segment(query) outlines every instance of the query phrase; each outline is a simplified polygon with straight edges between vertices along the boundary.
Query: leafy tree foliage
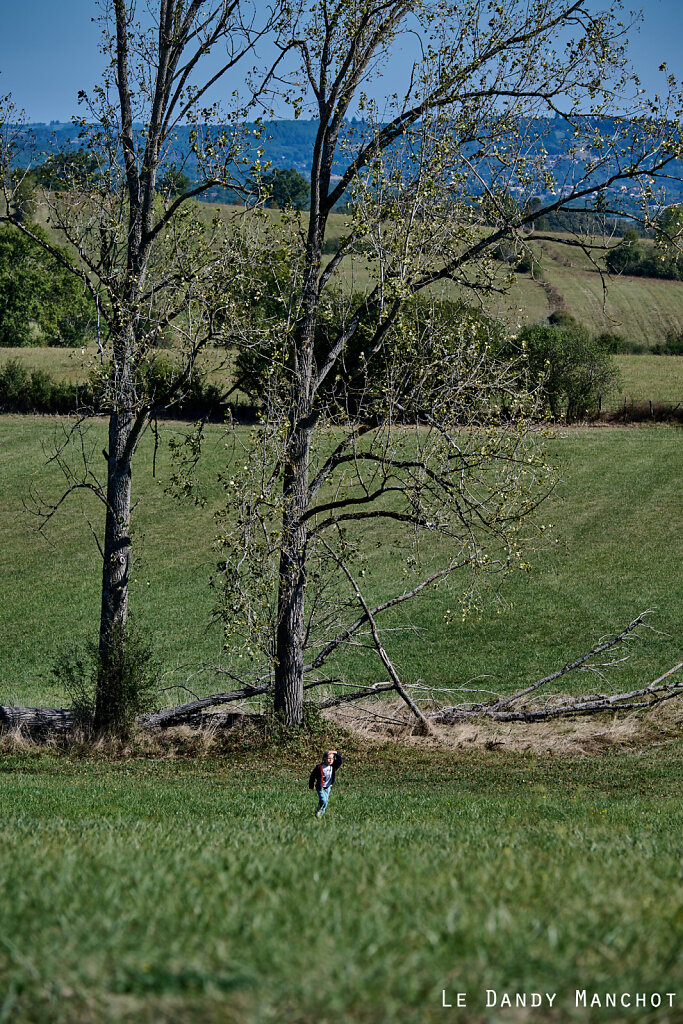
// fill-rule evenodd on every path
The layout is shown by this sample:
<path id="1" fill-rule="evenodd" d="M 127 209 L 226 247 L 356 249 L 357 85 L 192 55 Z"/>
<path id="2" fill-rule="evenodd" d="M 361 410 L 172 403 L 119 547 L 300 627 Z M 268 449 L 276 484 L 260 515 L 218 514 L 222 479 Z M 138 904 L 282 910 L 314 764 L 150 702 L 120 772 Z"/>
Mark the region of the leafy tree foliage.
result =
<path id="1" fill-rule="evenodd" d="M 377 310 L 370 312 L 349 341 L 338 373 L 329 376 L 320 389 L 328 404 L 328 413 L 336 422 L 348 424 L 350 419 L 375 419 L 382 415 L 390 392 L 395 400 L 407 403 L 405 414 L 395 410 L 396 420 L 410 420 L 409 399 L 415 380 L 425 366 L 425 346 L 430 347 L 433 339 L 424 337 L 419 326 L 429 322 L 433 325 L 432 337 L 439 336 L 444 359 L 456 359 L 465 337 L 473 352 L 507 353 L 505 325 L 478 308 L 451 299 L 429 298 L 418 293 L 406 300 L 397 321 L 380 352 L 373 350 L 372 340 L 379 323 Z M 275 387 L 283 387 L 285 381 L 278 341 L 267 331 L 256 343 L 239 349 L 235 362 L 240 388 L 258 405 Z M 240 299 L 252 312 L 254 334 L 258 337 L 258 323 L 271 322 L 281 308 L 283 291 L 291 269 L 280 252 L 278 261 L 261 263 L 243 284 Z M 317 322 L 314 343 L 314 359 L 322 359 L 331 339 L 342 330 L 350 308 L 362 311 L 367 297 L 358 291 L 351 296 L 332 292 L 324 297 Z M 436 384 L 433 367 L 431 375 L 423 382 Z"/>
<path id="2" fill-rule="evenodd" d="M 7 195 L 11 197 L 11 211 L 18 222 L 30 221 L 34 218 L 37 205 L 37 195 L 38 177 L 35 171 L 18 167 L 12 170 Z"/>
<path id="3" fill-rule="evenodd" d="M 663 354 L 683 356 L 683 332 L 671 330 L 667 334 L 665 342 L 655 346 L 652 351 L 656 354 Z"/>
<path id="4" fill-rule="evenodd" d="M 611 336 L 604 335 L 592 339 L 585 327 L 565 313 L 559 322 L 543 325 L 535 325 L 524 328 L 515 340 L 525 355 L 532 385 L 539 388 L 546 408 L 555 420 L 565 417 L 568 422 L 575 421 L 598 409 L 600 400 L 616 388 L 619 377 L 610 352 Z"/>
<path id="5" fill-rule="evenodd" d="M 634 228 L 624 232 L 621 243 L 610 251 L 606 258 L 606 264 L 610 273 L 673 280 L 683 280 L 683 257 L 677 245 L 678 237 L 673 220 L 669 224 L 658 222 L 656 229 L 656 245 L 643 243 Z"/>
<path id="6" fill-rule="evenodd" d="M 310 196 L 310 183 L 294 168 L 284 169 L 276 168 L 264 176 L 263 183 L 269 195 L 267 205 L 274 206 L 282 210 L 289 208 L 300 211 L 307 207 Z"/>
<path id="7" fill-rule="evenodd" d="M 172 164 L 161 174 L 157 181 L 157 190 L 172 199 L 185 194 L 190 190 L 191 184 L 190 178 L 176 164 Z"/>
<path id="8" fill-rule="evenodd" d="M 74 187 L 83 187 L 92 183 L 99 174 L 100 170 L 98 160 L 94 153 L 83 148 L 72 150 L 65 150 L 50 154 L 44 162 L 36 169 L 36 176 L 39 183 L 45 188 L 55 191 L 65 191 Z"/>
<path id="9" fill-rule="evenodd" d="M 78 279 L 48 254 L 38 241 L 11 225 L 0 225 L 0 346 L 24 346 L 38 343 L 61 346 L 76 346 L 84 343 L 94 316 L 94 305 L 89 294 Z M 47 239 L 45 234 L 37 225 L 31 225 L 32 232 L 38 238 Z M 65 251 L 57 247 L 56 251 L 66 257 Z"/>

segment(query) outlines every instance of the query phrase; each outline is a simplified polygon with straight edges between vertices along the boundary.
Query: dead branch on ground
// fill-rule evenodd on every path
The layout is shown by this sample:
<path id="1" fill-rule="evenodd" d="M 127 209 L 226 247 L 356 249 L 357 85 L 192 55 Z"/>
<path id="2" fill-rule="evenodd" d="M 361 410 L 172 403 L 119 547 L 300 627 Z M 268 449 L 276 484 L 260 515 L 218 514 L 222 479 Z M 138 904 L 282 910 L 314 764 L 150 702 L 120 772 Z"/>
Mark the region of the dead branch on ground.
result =
<path id="1" fill-rule="evenodd" d="M 351 688 L 342 693 L 337 692 L 318 700 L 314 707 L 321 712 L 393 691 L 397 692 L 412 714 L 410 719 L 394 718 L 395 724 L 409 726 L 417 718 L 420 731 L 432 736 L 436 724 L 446 725 L 484 719 L 500 722 L 533 722 L 590 715 L 608 711 L 649 711 L 664 702 L 683 695 L 683 679 L 671 680 L 672 676 L 683 669 L 682 661 L 644 687 L 617 693 L 596 693 L 573 696 L 540 694 L 542 688 L 575 669 L 597 669 L 589 660 L 626 643 L 636 635 L 637 628 L 645 625 L 646 612 L 641 613 L 627 627 L 611 638 L 603 640 L 585 654 L 554 672 L 509 696 L 497 695 L 485 702 L 467 702 L 424 711 L 419 704 L 420 694 L 428 693 L 433 707 L 436 693 L 452 693 L 461 691 L 461 687 L 429 687 L 420 682 L 411 684 L 402 681 L 382 644 L 375 617 L 376 610 L 370 609 L 357 583 L 342 560 L 337 561 L 349 580 L 363 609 L 363 619 L 370 627 L 375 648 L 389 674 L 389 680 Z M 217 693 L 140 716 L 136 724 L 145 729 L 162 729 L 182 725 L 202 726 L 218 718 L 204 714 L 210 709 L 237 702 L 243 702 L 272 693 L 272 681 L 261 678 L 232 691 Z M 18 730 L 31 735 L 62 734 L 89 726 L 85 716 L 68 709 L 36 708 L 0 705 L 0 731 Z M 337 679 L 323 678 L 306 683 L 307 691 L 319 686 L 348 685 Z M 241 715 L 224 715 L 225 724 L 233 724 Z M 517 703 L 534 695 L 521 706 Z"/>

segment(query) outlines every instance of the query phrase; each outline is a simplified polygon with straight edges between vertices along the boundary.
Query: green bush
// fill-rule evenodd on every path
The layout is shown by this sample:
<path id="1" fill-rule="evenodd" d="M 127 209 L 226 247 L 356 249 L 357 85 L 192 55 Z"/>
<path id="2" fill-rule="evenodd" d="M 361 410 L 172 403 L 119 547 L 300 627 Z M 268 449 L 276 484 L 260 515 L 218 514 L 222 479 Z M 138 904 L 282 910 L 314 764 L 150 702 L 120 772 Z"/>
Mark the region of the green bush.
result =
<path id="1" fill-rule="evenodd" d="M 107 397 L 106 392 L 107 372 L 106 367 L 91 376 L 87 383 L 79 385 L 69 382 L 57 382 L 44 370 L 29 371 L 19 358 L 10 359 L 0 367 L 0 412 L 71 414 L 87 409 L 102 412 L 107 412 Z M 175 400 L 163 400 L 171 389 L 176 371 L 171 364 L 154 361 L 147 367 L 145 383 L 148 398 L 159 403 L 159 414 L 171 409 L 174 415 L 192 419 L 215 416 L 221 413 L 223 400 L 220 389 L 212 384 L 204 384 L 201 380 L 192 379 Z"/>
<path id="2" fill-rule="evenodd" d="M 603 350 L 612 354 L 618 354 L 627 351 L 628 344 L 622 336 L 616 333 L 608 332 L 601 332 L 596 338 L 596 342 Z"/>
<path id="3" fill-rule="evenodd" d="M 31 374 L 19 359 L 14 358 L 7 361 L 0 371 L 0 406 L 3 411 L 19 411 L 18 407 L 28 395 L 30 388 Z"/>
<path id="4" fill-rule="evenodd" d="M 665 342 L 655 345 L 652 350 L 654 354 L 674 355 L 679 356 L 683 355 L 683 333 L 677 333 L 674 331 L 668 331 Z"/>
<path id="5" fill-rule="evenodd" d="M 65 649 L 57 655 L 52 668 L 52 679 L 65 693 L 70 706 L 86 727 L 92 724 L 96 709 L 97 690 L 107 690 L 114 699 L 112 703 L 118 710 L 118 718 L 109 725 L 123 736 L 129 731 L 137 716 L 153 709 L 158 702 L 158 684 L 159 668 L 154 659 L 151 646 L 139 636 L 129 623 L 124 644 L 119 633 L 112 640 L 106 666 L 96 642 L 89 641 L 80 647 Z"/>
<path id="6" fill-rule="evenodd" d="M 533 277 L 540 277 L 542 274 L 542 266 L 539 260 L 530 252 L 526 251 L 521 256 L 514 268 L 517 273 L 525 273 L 529 274 Z"/>
<path id="7" fill-rule="evenodd" d="M 96 156 L 85 147 L 52 153 L 36 169 L 35 174 L 40 184 L 45 188 L 58 192 L 67 191 L 74 186 L 81 189 L 96 186 L 100 177 L 100 167 Z"/>
<path id="8" fill-rule="evenodd" d="M 548 321 L 551 326 L 558 327 L 571 327 L 571 328 L 579 326 L 579 323 L 574 316 L 565 310 L 558 310 L 551 313 L 548 318 Z"/>
<path id="9" fill-rule="evenodd" d="M 525 354 L 531 383 L 539 388 L 544 405 L 554 420 L 565 418 L 570 423 L 598 410 L 601 400 L 617 388 L 619 377 L 609 346 L 603 335 L 592 339 L 586 329 L 571 318 L 565 316 L 552 324 L 531 326 L 523 329 L 517 339 Z"/>
<path id="10" fill-rule="evenodd" d="M 306 178 L 293 168 L 284 169 L 275 167 L 270 173 L 264 176 L 263 183 L 268 190 L 269 194 L 266 205 L 283 210 L 290 208 L 300 211 L 308 208 L 310 196 L 310 185 Z"/>
<path id="11" fill-rule="evenodd" d="M 379 312 L 366 316 L 347 344 L 337 374 L 329 376 L 323 385 L 331 413 L 354 419 L 371 419 L 385 410 L 390 395 L 394 400 L 415 393 L 415 381 L 426 372 L 428 361 L 436 366 L 438 345 L 442 354 L 460 352 L 468 346 L 480 353 L 487 347 L 492 358 L 501 347 L 504 337 L 503 325 L 480 310 L 452 300 L 437 301 L 418 294 L 406 302 L 397 322 L 387 334 L 378 350 L 373 352 L 373 338 L 379 322 Z M 256 402 L 261 402 L 273 384 L 283 385 L 285 370 L 281 351 L 282 337 L 276 330 L 262 332 L 262 341 L 237 352 L 236 367 L 241 388 Z M 350 299 L 342 296 L 339 302 L 329 301 L 318 321 L 314 345 L 315 356 L 319 360 L 355 310 L 361 311 L 367 297 L 355 293 Z M 275 320 L 279 313 L 281 281 L 268 279 L 253 280 L 254 299 L 245 295 L 245 304 L 253 310 L 258 326 Z M 394 416 L 413 419 L 421 414 L 409 401 L 402 411 L 394 410 Z M 429 379 L 424 377 L 422 392 L 426 399 L 429 392 Z"/>
<path id="12" fill-rule="evenodd" d="M 60 383 L 54 380 L 47 372 L 40 370 L 29 371 L 18 358 L 11 358 L 0 369 L 0 412 L 69 414 L 93 405 L 93 392 L 89 385 L 79 386 L 69 382 Z"/>
<path id="13" fill-rule="evenodd" d="M 517 273 L 525 273 L 540 277 L 542 270 L 540 260 L 526 247 L 521 253 L 510 240 L 502 240 L 492 251 L 493 258 L 510 266 Z"/>
<path id="14" fill-rule="evenodd" d="M 606 258 L 606 264 L 610 273 L 671 280 L 683 280 L 683 257 L 680 252 L 673 248 L 664 246 L 663 244 L 646 246 L 642 244 L 634 229 L 625 230 L 621 243 L 609 252 Z"/>

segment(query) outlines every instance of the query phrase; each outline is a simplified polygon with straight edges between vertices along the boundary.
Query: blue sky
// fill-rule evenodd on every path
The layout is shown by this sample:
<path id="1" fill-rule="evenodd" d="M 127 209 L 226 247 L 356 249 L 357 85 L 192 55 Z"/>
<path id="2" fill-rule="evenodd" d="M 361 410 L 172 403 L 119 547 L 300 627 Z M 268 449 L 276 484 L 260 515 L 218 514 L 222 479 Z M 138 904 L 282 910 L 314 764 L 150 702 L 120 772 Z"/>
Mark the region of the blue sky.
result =
<path id="1" fill-rule="evenodd" d="M 99 28 L 92 20 L 99 10 L 93 0 L 15 0 L 5 5 L 0 38 L 0 95 L 11 92 L 16 105 L 25 110 L 29 120 L 38 122 L 67 121 L 78 109 L 76 99 L 79 89 L 88 89 L 97 80 L 101 66 L 101 57 L 97 50 Z M 638 34 L 633 36 L 631 47 L 632 61 L 647 90 L 653 92 L 662 87 L 663 76 L 657 73 L 658 67 L 664 60 L 679 80 L 683 80 L 683 56 L 681 50 L 681 38 L 683 27 L 683 0 L 646 0 L 644 7 L 644 22 Z M 384 87 L 389 94 L 397 85 L 391 72 L 383 80 Z"/>

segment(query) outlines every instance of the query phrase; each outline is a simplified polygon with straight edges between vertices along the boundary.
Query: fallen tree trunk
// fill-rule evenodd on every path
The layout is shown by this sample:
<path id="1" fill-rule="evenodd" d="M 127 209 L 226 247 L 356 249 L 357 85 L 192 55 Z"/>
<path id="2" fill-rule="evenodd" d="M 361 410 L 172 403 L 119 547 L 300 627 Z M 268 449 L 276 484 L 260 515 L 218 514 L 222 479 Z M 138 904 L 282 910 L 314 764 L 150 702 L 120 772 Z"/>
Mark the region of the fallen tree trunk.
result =
<path id="1" fill-rule="evenodd" d="M 683 696 L 683 682 L 675 682 L 612 695 L 601 694 L 573 699 L 561 698 L 559 704 L 548 704 L 544 707 L 532 706 L 515 710 L 497 711 L 481 705 L 457 705 L 426 713 L 430 723 L 451 724 L 480 719 L 502 722 L 534 722 L 566 717 L 591 715 L 606 711 L 649 710 L 666 700 Z M 136 724 L 149 729 L 188 725 L 200 728 L 210 724 L 227 727 L 235 724 L 246 715 L 234 713 L 204 715 L 206 709 L 267 692 L 270 687 L 259 687 L 219 694 L 140 717 Z M 0 705 L 0 731 L 18 730 L 29 735 L 65 734 L 92 724 L 68 709 L 33 708 Z M 324 699 L 316 707 L 320 712 L 396 689 L 394 683 L 370 685 L 354 692 Z"/>
<path id="2" fill-rule="evenodd" d="M 142 716 L 137 720 L 140 725 L 150 728 L 165 728 L 182 724 L 187 724 L 200 716 L 205 709 L 264 694 L 271 690 L 271 683 L 258 686 L 244 687 L 238 690 L 212 695 L 179 705 Z"/>
<path id="3" fill-rule="evenodd" d="M 26 733 L 38 735 L 53 733 L 61 734 L 69 732 L 86 724 L 83 717 L 72 710 L 15 706 L 0 706 L 0 730 L 5 731 L 19 730 Z"/>
<path id="4" fill-rule="evenodd" d="M 354 590 L 370 626 L 374 644 L 382 662 L 389 672 L 393 687 L 400 695 L 420 724 L 421 731 L 426 735 L 430 735 L 433 731 L 429 721 L 421 709 L 412 699 L 403 684 L 381 641 L 374 614 L 370 609 L 356 581 L 344 561 L 338 557 L 331 547 L 323 541 L 325 547 L 346 575 Z"/>
<path id="5" fill-rule="evenodd" d="M 68 709 L 38 708 L 0 705 L 0 732 L 18 730 L 27 735 L 65 734 L 80 728 L 87 730 L 92 727 L 92 716 L 88 717 Z M 255 696 L 268 692 L 270 685 L 255 687 L 246 687 L 239 690 L 211 695 L 187 703 L 140 716 L 136 720 L 136 725 L 149 729 L 170 727 L 185 724 L 201 726 L 203 712 L 210 708 Z M 221 716 L 227 721 L 232 716 L 227 716 Z"/>
<path id="6" fill-rule="evenodd" d="M 392 681 L 363 686 L 342 694 L 333 694 L 314 705 L 319 712 L 391 691 L 397 691 L 422 729 L 430 733 L 433 723 L 450 724 L 479 718 L 502 722 L 530 722 L 624 710 L 649 710 L 663 702 L 683 695 L 683 681 L 664 682 L 683 667 L 681 662 L 643 688 L 615 694 L 582 694 L 576 697 L 540 698 L 538 692 L 541 687 L 586 663 L 588 659 L 620 644 L 644 621 L 644 612 L 620 633 L 596 646 L 587 654 L 531 685 L 507 697 L 498 696 L 485 702 L 452 705 L 433 711 L 423 711 L 408 691 L 423 691 L 429 687 L 402 683 L 382 647 L 373 617 L 361 595 L 360 599 L 371 627 L 375 644 Z M 167 728 L 180 725 L 203 727 L 211 722 L 226 725 L 233 724 L 243 716 L 239 714 L 205 715 L 205 710 L 267 694 L 273 689 L 270 682 L 260 684 L 258 680 L 253 684 L 232 691 L 213 694 L 138 717 L 136 724 L 147 729 Z M 64 734 L 79 728 L 87 728 L 93 723 L 70 709 L 61 709 L 0 706 L 0 731 L 19 730 L 32 735 Z M 513 709 L 510 705 L 533 694 L 531 702 Z M 308 683 L 306 689 L 337 681 L 326 679 Z"/>
<path id="7" fill-rule="evenodd" d="M 650 613 L 646 611 L 642 613 L 617 635 L 609 640 L 599 644 L 590 651 L 574 661 L 527 687 L 506 698 L 491 702 L 493 706 L 492 710 L 498 710 L 536 691 L 551 682 L 580 667 L 593 657 L 609 650 L 624 641 L 636 628 L 644 623 L 645 616 Z"/>
<path id="8" fill-rule="evenodd" d="M 653 687 L 653 683 L 642 689 L 613 695 L 596 695 L 589 698 L 563 699 L 560 705 L 548 705 L 542 708 L 532 707 L 523 708 L 516 711 L 497 711 L 479 707 L 458 706 L 442 709 L 429 715 L 434 720 L 447 724 L 466 721 L 476 718 L 504 722 L 524 721 L 529 722 L 548 720 L 555 718 L 588 715 L 613 710 L 650 709 L 666 700 L 683 695 L 683 682 Z M 646 700 L 636 700 L 644 696 Z"/>
<path id="9" fill-rule="evenodd" d="M 359 690 L 355 690 L 350 693 L 339 695 L 325 699 L 318 703 L 317 708 L 320 711 L 329 709 L 362 699 L 383 692 L 391 691 L 395 689 L 395 685 L 392 681 L 391 683 L 379 683 L 369 685 Z"/>

